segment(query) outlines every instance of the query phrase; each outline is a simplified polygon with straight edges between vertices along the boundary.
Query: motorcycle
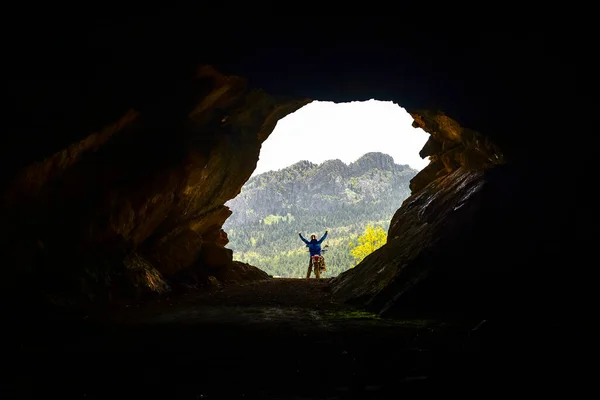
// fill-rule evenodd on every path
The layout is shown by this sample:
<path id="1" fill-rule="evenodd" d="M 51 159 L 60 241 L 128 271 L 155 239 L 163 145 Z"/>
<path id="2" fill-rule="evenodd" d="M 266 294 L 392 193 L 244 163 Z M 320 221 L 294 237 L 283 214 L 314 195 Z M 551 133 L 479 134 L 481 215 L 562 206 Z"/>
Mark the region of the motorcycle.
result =
<path id="1" fill-rule="evenodd" d="M 326 245 L 322 248 L 321 253 L 321 255 L 317 255 L 311 256 L 311 263 L 312 271 L 314 271 L 316 279 L 320 279 L 321 277 L 321 273 L 325 272 L 326 271 L 326 267 L 325 260 L 322 254 L 328 251 L 328 245 Z"/>

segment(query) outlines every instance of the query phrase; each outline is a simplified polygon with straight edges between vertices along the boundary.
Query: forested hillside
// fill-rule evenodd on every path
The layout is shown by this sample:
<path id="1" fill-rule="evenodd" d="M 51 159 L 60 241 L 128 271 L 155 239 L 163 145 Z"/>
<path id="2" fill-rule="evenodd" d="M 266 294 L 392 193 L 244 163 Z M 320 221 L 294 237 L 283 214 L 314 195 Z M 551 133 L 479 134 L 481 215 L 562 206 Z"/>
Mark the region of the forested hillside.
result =
<path id="1" fill-rule="evenodd" d="M 368 153 L 348 165 L 339 160 L 329 160 L 319 165 L 306 161 L 301 161 L 281 170 L 267 172 L 253 177 L 246 183 L 237 197 L 227 203 L 233 213 L 222 228 L 228 233 L 230 243 L 226 246 L 234 251 L 234 259 L 254 265 L 275 276 L 288 277 L 305 277 L 308 263 L 308 251 L 296 234 L 301 231 L 307 239 L 313 232 L 319 237 L 328 229 L 330 234 L 323 244 L 329 244 L 329 251 L 325 253 L 328 269 L 324 276 L 331 277 L 354 266 L 355 262 L 350 252 L 349 243 L 363 233 L 367 224 L 380 225 L 387 231 L 390 219 L 401 204 L 410 194 L 409 181 L 418 172 L 407 165 L 394 164 L 392 156 L 381 153 Z"/>

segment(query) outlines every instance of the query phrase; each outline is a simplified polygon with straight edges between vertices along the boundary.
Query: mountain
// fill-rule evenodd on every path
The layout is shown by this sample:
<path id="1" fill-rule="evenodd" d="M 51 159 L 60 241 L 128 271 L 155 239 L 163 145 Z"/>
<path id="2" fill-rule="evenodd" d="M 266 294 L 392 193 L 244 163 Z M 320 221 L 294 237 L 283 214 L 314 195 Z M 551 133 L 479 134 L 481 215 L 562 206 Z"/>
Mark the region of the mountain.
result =
<path id="1" fill-rule="evenodd" d="M 347 164 L 338 159 L 326 161 L 319 165 L 306 161 L 301 161 L 278 171 L 271 171 L 254 176 L 243 186 L 239 195 L 227 203 L 233 213 L 223 226 L 229 237 L 228 247 L 234 251 L 234 259 L 254 265 L 275 276 L 290 277 L 305 277 L 308 261 L 308 252 L 296 233 L 301 232 L 306 237 L 313 233 L 319 236 L 329 229 L 328 239 L 322 244 L 329 244 L 330 248 L 325 255 L 328 267 L 325 276 L 335 276 L 355 264 L 350 252 L 349 242 L 356 239 L 369 223 L 382 226 L 386 231 L 393 214 L 410 194 L 409 183 L 418 171 L 406 165 L 395 164 L 391 156 L 376 151 L 365 154 L 354 162 Z"/>

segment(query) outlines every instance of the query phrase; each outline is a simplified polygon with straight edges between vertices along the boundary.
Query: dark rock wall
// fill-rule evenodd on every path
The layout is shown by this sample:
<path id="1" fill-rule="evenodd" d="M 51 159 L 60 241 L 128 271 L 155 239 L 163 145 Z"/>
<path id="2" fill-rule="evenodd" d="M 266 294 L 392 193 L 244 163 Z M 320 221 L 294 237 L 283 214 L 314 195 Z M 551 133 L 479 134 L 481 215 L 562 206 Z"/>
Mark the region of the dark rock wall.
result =
<path id="1" fill-rule="evenodd" d="M 200 67 L 188 83 L 198 90 L 193 102 L 184 104 L 187 114 L 156 119 L 152 114 L 131 109 L 113 123 L 45 159 L 21 169 L 4 189 L 2 213 L 3 254 L 8 276 L 29 283 L 31 276 L 44 276 L 39 285 L 48 297 L 60 297 L 60 292 L 79 292 L 91 299 L 107 294 L 150 292 L 162 292 L 170 288 L 165 279 L 193 265 L 199 270 L 233 265 L 231 251 L 225 248 L 227 237 L 220 227 L 231 213 L 224 203 L 236 195 L 255 168 L 261 144 L 274 128 L 277 120 L 306 104 L 308 100 L 291 100 L 274 98 L 259 90 L 248 88 L 242 78 L 222 75 L 210 67 Z"/>

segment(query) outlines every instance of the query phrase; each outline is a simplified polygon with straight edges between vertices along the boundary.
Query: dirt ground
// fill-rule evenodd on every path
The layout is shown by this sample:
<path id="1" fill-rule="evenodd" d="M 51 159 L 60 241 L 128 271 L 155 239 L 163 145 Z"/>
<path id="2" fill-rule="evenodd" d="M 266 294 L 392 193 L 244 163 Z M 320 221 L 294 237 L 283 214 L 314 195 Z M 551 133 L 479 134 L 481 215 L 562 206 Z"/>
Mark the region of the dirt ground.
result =
<path id="1" fill-rule="evenodd" d="M 201 293 L 191 293 L 176 298 L 121 305 L 104 312 L 87 316 L 81 321 L 43 327 L 22 344 L 15 361 L 13 384 L 17 395 L 32 398 L 46 397 L 51 393 L 82 398 L 129 398 L 200 399 L 233 398 L 294 399 L 397 398 L 398 393 L 435 386 L 435 381 L 469 360 L 471 351 L 469 337 L 473 322 L 431 320 L 426 318 L 405 320 L 382 319 L 377 316 L 331 300 L 330 279 L 273 279 L 258 282 L 220 287 Z"/>

